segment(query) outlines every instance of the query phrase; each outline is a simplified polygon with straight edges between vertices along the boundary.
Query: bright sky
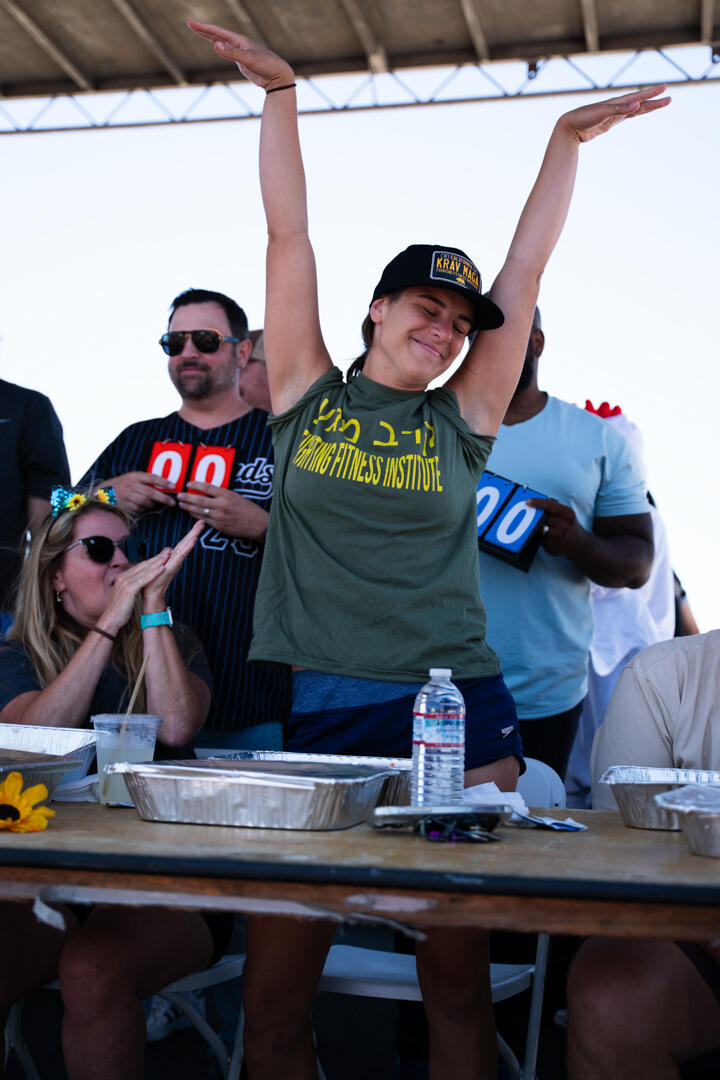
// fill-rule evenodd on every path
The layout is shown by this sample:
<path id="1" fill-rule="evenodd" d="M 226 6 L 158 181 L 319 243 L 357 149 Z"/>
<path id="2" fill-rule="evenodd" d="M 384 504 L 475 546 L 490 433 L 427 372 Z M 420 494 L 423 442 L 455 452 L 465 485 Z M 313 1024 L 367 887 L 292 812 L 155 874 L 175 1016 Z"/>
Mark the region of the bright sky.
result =
<path id="1" fill-rule="evenodd" d="M 257 177 L 258 121 L 0 138 L 2 211 L 0 238 L 5 281 L 0 296 L 0 374 L 50 395 L 64 426 L 74 481 L 100 451 L 128 422 L 171 412 L 178 404 L 157 339 L 165 328 L 170 299 L 189 285 L 219 289 L 242 303 L 254 328 L 263 319 L 265 231 Z M 720 583 L 715 569 L 720 516 L 716 494 L 717 334 L 713 321 L 720 236 L 716 181 L 720 171 L 719 85 L 674 87 L 672 106 L 658 114 L 627 123 L 582 149 L 576 195 L 565 232 L 546 272 L 540 299 L 547 343 L 540 370 L 542 388 L 568 400 L 618 403 L 643 432 L 650 487 L 668 527 L 672 556 L 703 631 L 720 626 Z M 331 353 L 342 367 L 360 350 L 359 328 L 382 265 L 409 242 L 460 245 L 478 263 L 488 288 L 503 259 L 556 116 L 590 99 L 576 96 L 302 117 L 301 131 L 310 195 L 311 231 L 318 261 L 322 323 Z"/>

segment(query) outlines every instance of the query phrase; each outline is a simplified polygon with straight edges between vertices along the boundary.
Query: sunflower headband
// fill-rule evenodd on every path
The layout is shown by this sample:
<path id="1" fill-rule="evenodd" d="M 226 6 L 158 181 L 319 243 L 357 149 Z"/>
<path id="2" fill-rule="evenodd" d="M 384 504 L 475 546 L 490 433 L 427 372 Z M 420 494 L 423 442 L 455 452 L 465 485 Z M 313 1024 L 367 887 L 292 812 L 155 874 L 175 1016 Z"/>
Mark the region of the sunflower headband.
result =
<path id="1" fill-rule="evenodd" d="M 87 502 L 89 496 L 60 486 L 55 486 L 52 490 L 50 498 L 52 518 L 56 518 L 62 512 L 72 512 L 78 509 Z M 90 497 L 113 507 L 117 504 L 117 498 L 114 489 L 109 486 L 98 488 Z"/>

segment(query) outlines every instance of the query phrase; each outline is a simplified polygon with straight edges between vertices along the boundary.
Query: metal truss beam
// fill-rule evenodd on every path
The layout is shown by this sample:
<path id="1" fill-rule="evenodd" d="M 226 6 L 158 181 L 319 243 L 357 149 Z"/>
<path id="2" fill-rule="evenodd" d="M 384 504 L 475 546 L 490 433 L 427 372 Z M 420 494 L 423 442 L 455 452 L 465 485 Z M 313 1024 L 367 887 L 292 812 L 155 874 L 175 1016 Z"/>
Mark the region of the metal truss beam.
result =
<path id="1" fill-rule="evenodd" d="M 591 62 L 599 57 L 562 57 L 513 65 L 488 63 L 403 72 L 402 79 L 396 72 L 298 79 L 299 112 L 304 115 L 453 104 L 584 93 L 598 93 L 631 88 L 662 81 L 668 85 L 720 85 L 720 48 L 706 45 L 683 51 L 692 55 L 695 74 L 681 64 L 668 50 L 646 50 L 616 56 L 618 66 L 610 78 L 596 79 Z M 107 94 L 60 95 L 43 99 L 29 116 L 30 99 L 0 99 L 0 134 L 35 134 L 45 132 L 92 130 L 254 119 L 261 115 L 263 95 L 240 80 L 184 89 L 125 91 L 107 114 Z M 648 72 L 647 57 L 654 58 L 662 65 L 657 77 Z M 64 119 L 55 119 L 52 111 L 61 109 Z M 15 0 L 0 0 L 3 5 Z"/>
<path id="2" fill-rule="evenodd" d="M 386 49 L 377 39 L 370 25 L 357 0 L 340 0 L 341 5 L 347 16 L 363 48 L 367 59 L 368 69 L 372 74 L 382 74 L 390 71 Z"/>
<path id="3" fill-rule="evenodd" d="M 170 56 L 162 44 L 128 0 L 110 0 L 114 7 L 153 54 L 177 86 L 188 86 L 188 81 L 187 77 Z"/>
<path id="4" fill-rule="evenodd" d="M 580 0 L 586 48 L 588 53 L 594 53 L 599 51 L 599 31 L 597 13 L 595 4 L 595 0 Z"/>
<path id="5" fill-rule="evenodd" d="M 266 41 L 249 12 L 245 4 L 239 0 L 226 0 L 226 4 L 231 13 L 239 25 L 241 31 L 244 35 L 249 37 L 259 44 L 267 45 Z"/>
<path id="6" fill-rule="evenodd" d="M 35 42 L 72 81 L 79 89 L 91 93 L 95 88 L 90 78 L 74 64 L 63 50 L 35 23 L 21 6 L 13 0 L 0 0 L 0 4 Z"/>
<path id="7" fill-rule="evenodd" d="M 700 41 L 713 44 L 715 14 L 715 0 L 701 0 L 700 37 Z"/>
<path id="8" fill-rule="evenodd" d="M 480 63 L 490 60 L 490 54 L 486 38 L 483 30 L 481 13 L 479 9 L 478 0 L 460 0 L 460 5 L 477 58 Z"/>

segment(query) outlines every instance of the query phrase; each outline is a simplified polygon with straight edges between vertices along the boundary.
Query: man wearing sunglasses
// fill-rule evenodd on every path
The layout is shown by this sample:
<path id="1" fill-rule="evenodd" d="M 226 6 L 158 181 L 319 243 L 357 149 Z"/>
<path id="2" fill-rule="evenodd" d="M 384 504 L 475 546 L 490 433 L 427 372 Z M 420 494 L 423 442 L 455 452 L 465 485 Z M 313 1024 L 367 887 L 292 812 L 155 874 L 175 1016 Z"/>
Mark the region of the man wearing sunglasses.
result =
<path id="1" fill-rule="evenodd" d="M 283 719 L 289 707 L 289 677 L 285 668 L 245 664 L 252 630 L 252 614 L 272 489 L 272 452 L 266 412 L 250 405 L 240 394 L 240 379 L 252 352 L 246 315 L 236 302 L 221 293 L 190 288 L 174 299 L 167 331 L 159 338 L 171 381 L 181 397 L 181 408 L 168 416 L 136 423 L 125 429 L 100 455 L 83 478 L 82 484 L 103 480 L 114 487 L 121 507 L 138 516 L 137 535 L 148 543 L 149 554 L 176 544 L 196 518 L 208 525 L 186 565 L 185 572 L 174 580 L 169 599 L 173 617 L 192 627 L 200 639 L 210 664 L 214 685 L 214 708 L 196 742 L 204 746 L 273 748 L 281 745 Z"/>

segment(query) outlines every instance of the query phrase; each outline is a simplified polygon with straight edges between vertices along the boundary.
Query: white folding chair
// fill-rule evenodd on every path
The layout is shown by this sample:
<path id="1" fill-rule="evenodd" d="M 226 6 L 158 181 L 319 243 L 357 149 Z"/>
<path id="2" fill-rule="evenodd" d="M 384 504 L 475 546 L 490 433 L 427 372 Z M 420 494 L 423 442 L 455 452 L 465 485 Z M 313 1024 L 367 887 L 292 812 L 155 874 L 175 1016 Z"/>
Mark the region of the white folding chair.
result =
<path id="1" fill-rule="evenodd" d="M 566 807 L 566 793 L 562 779 L 552 767 L 537 759 L 525 757 L 526 772 L 519 777 L 517 789 L 528 806 L 541 808 Z"/>
<path id="2" fill-rule="evenodd" d="M 422 999 L 418 982 L 414 955 L 403 954 L 361 947 L 335 945 L 330 950 L 318 990 L 361 996 L 420 1002 Z M 499 1055 L 506 1065 L 513 1080 L 534 1080 L 549 940 L 548 934 L 539 934 L 534 962 L 523 964 L 490 964 L 492 999 L 495 1004 L 532 987 L 525 1052 L 522 1066 L 501 1035 L 497 1036 Z"/>

